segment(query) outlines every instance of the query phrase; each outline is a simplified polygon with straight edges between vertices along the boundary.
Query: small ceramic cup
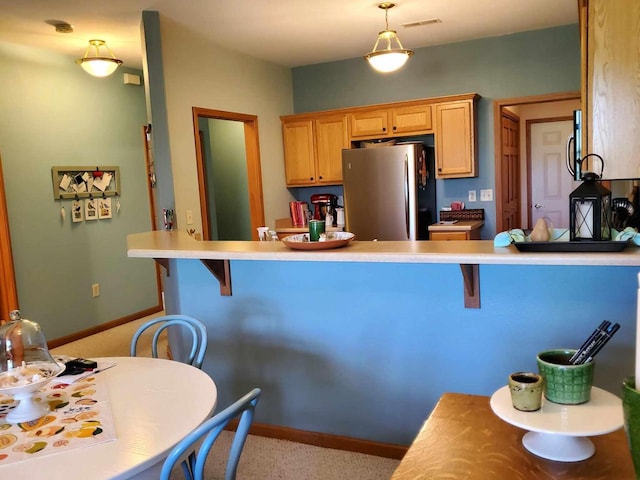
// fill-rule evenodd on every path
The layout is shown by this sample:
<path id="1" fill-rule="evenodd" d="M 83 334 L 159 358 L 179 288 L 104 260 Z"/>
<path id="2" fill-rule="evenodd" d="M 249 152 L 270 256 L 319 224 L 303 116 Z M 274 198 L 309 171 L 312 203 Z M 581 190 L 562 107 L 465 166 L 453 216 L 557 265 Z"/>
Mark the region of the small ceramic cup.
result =
<path id="1" fill-rule="evenodd" d="M 309 240 L 312 242 L 316 242 L 320 240 L 320 234 L 325 233 L 325 222 L 321 220 L 309 220 Z"/>
<path id="2" fill-rule="evenodd" d="M 565 349 L 543 351 L 537 355 L 537 362 L 540 375 L 544 378 L 545 384 L 544 392 L 545 398 L 552 402 L 560 404 L 573 405 L 589 402 L 593 380 L 594 366 L 593 360 L 583 364 L 575 365 L 571 364 L 569 360 L 575 354 L 577 350 Z"/>
<path id="3" fill-rule="evenodd" d="M 518 410 L 527 412 L 532 411 L 536 411 L 540 409 L 543 389 L 543 379 L 539 374 L 531 372 L 514 372 L 509 377 L 509 387 L 513 406 Z"/>

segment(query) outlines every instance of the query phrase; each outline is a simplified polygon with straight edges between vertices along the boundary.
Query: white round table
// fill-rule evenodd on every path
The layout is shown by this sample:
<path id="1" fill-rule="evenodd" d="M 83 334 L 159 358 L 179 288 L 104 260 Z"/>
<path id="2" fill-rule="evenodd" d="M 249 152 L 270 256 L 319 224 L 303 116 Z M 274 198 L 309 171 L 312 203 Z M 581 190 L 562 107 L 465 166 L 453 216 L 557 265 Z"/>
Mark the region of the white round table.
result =
<path id="1" fill-rule="evenodd" d="M 515 409 L 512 404 L 509 387 L 505 386 L 494 393 L 489 402 L 494 413 L 506 422 L 529 431 L 522 439 L 523 446 L 532 453 L 546 459 L 567 462 L 580 461 L 591 457 L 595 451 L 594 445 L 587 437 L 609 433 L 623 427 L 623 412 L 620 398 L 600 388 L 592 387 L 590 402 L 578 405 L 565 405 L 554 403 L 543 398 L 541 410 L 533 412 L 525 412 Z"/>
<path id="2" fill-rule="evenodd" d="M 156 470 L 177 442 L 213 414 L 217 400 L 217 389 L 212 379 L 203 371 L 189 365 L 174 361 L 141 357 L 108 357 L 94 360 L 116 362 L 116 366 L 96 374 L 96 380 L 106 384 L 117 436 L 116 440 L 0 466 L 0 478 L 42 478 L 63 480 L 157 478 Z"/>

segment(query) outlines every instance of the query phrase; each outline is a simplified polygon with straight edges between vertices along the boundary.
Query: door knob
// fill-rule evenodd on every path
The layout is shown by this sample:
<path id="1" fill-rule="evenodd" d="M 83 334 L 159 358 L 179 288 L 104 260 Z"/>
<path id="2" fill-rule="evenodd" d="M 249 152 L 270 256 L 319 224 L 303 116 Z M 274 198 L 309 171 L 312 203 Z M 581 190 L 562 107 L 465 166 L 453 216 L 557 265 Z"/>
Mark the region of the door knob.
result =
<path id="1" fill-rule="evenodd" d="M 544 205 L 537 203 L 533 206 L 537 209 L 544 208 Z"/>

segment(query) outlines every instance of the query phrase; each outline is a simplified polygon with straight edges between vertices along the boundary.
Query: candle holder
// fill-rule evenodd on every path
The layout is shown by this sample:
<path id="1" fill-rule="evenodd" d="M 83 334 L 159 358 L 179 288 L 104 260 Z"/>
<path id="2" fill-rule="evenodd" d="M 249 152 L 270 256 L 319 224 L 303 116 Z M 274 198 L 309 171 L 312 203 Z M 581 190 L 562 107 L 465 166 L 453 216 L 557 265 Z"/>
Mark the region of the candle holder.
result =
<path id="1" fill-rule="evenodd" d="M 593 172 L 586 172 L 582 177 L 583 183 L 569 195 L 570 228 L 570 241 L 587 240 L 611 240 L 611 228 L 610 224 L 611 214 L 611 192 L 598 181 L 602 176 L 604 165 L 603 158 L 596 154 L 591 154 L 582 158 L 583 163 L 590 156 L 594 156 L 600 159 L 602 166 L 600 176 Z"/>

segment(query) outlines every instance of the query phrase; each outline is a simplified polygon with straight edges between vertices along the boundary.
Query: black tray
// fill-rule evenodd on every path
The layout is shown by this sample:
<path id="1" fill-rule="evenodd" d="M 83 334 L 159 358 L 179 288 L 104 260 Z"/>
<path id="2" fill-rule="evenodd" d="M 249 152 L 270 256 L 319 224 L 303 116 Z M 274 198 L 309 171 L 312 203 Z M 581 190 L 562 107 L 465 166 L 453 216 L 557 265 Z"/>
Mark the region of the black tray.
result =
<path id="1" fill-rule="evenodd" d="M 517 249 L 522 252 L 618 252 L 623 250 L 629 242 L 627 241 L 598 241 L 582 240 L 580 241 L 566 241 L 544 242 L 513 242 Z"/>

